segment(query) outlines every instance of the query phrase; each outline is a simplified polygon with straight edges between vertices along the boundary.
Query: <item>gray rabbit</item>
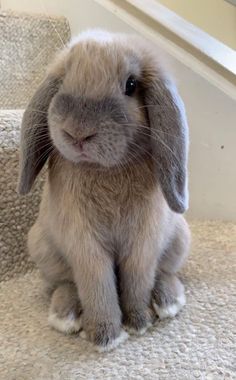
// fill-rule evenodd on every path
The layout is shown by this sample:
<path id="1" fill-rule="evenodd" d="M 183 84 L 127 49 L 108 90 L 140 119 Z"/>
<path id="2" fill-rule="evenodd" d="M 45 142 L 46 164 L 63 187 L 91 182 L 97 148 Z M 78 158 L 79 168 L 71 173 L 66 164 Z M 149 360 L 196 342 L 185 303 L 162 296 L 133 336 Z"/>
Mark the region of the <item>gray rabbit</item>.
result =
<path id="1" fill-rule="evenodd" d="M 36 263 L 51 292 L 49 323 L 55 328 L 66 333 L 71 333 L 83 329 L 83 335 L 101 351 L 112 349 L 127 338 L 127 331 L 142 333 L 151 325 L 155 314 L 162 318 L 175 316 L 185 303 L 184 288 L 176 274 L 181 267 L 189 249 L 190 235 L 188 226 L 182 215 L 188 205 L 187 175 L 188 131 L 184 106 L 175 86 L 162 68 L 160 54 L 155 46 L 136 36 L 108 33 L 97 29 L 83 33 L 60 54 L 49 69 L 47 76 L 31 100 L 24 114 L 22 126 L 19 189 L 20 194 L 27 194 L 44 164 L 48 160 L 48 171 L 38 218 L 29 233 L 28 244 L 30 255 Z"/>

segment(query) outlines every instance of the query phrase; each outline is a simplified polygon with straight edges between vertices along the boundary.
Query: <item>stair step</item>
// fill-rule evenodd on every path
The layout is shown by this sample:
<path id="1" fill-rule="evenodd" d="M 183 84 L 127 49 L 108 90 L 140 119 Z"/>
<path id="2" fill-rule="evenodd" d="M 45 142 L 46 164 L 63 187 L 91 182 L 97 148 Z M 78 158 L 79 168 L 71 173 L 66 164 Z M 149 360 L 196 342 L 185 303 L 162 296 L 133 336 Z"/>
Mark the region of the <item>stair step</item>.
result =
<path id="1" fill-rule="evenodd" d="M 19 155 L 20 128 L 23 112 L 22 110 L 0 110 L 0 205 L 0 254 L 1 258 L 0 273 L 0 282 L 11 278 L 13 273 L 21 273 L 33 267 L 29 260 L 26 245 L 26 239 L 28 231 L 33 224 L 37 215 L 39 204 L 42 185 L 44 179 L 44 175 L 40 175 L 36 183 L 32 192 L 28 195 L 24 197 L 18 195 L 16 191 L 18 177 Z"/>
<path id="2" fill-rule="evenodd" d="M 0 75 L 0 108 L 5 109 L 9 109 L 24 108 L 35 90 L 43 78 L 45 73 L 46 67 L 53 58 L 56 52 L 66 44 L 70 38 L 70 28 L 66 18 L 45 15 L 20 13 L 11 11 L 0 12 Z"/>

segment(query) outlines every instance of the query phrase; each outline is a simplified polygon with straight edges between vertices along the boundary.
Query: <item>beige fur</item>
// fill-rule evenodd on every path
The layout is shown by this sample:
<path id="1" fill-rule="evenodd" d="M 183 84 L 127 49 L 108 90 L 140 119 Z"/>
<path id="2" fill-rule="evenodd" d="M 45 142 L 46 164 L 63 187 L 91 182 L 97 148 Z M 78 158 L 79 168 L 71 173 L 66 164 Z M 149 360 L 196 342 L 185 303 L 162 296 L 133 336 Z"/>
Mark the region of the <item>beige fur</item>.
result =
<path id="1" fill-rule="evenodd" d="M 175 90 L 166 78 L 157 62 L 156 56 L 141 40 L 112 34 L 110 39 L 100 42 L 88 37 L 81 39 L 69 48 L 50 70 L 48 79 L 53 78 L 52 94 L 51 99 L 44 97 L 44 83 L 41 88 L 40 96 L 35 95 L 25 114 L 23 128 L 20 192 L 28 192 L 46 157 L 50 155 L 48 178 L 44 191 L 38 219 L 29 234 L 29 251 L 50 287 L 56 291 L 68 293 L 68 283 L 75 283 L 82 308 L 82 325 L 89 340 L 102 347 L 115 347 L 121 333 L 122 323 L 138 332 L 144 330 L 153 319 L 152 303 L 156 312 L 164 308 L 174 304 L 183 296 L 183 288 L 178 279 L 169 281 L 181 266 L 188 251 L 189 241 L 188 227 L 182 216 L 175 212 L 182 212 L 186 206 L 186 154 L 187 138 L 184 131 L 185 125 L 184 109 Z M 32 137 L 32 127 L 37 119 L 29 110 L 35 108 L 40 112 L 40 106 L 43 112 L 49 109 L 48 118 L 49 127 L 41 122 L 41 140 L 46 138 L 46 144 L 53 142 L 50 153 L 44 153 L 43 161 L 31 146 L 38 146 L 37 137 Z M 69 308 L 65 296 L 53 297 L 50 312 L 58 318 L 65 318 L 64 312 L 58 314 L 57 309 Z M 131 74 L 138 78 L 138 89 L 132 98 L 123 96 L 125 83 Z M 151 104 L 145 104 L 145 99 L 152 102 L 156 95 L 159 113 L 155 114 Z M 80 155 L 74 141 L 82 143 L 87 158 Z M 157 135 L 158 130 L 153 125 L 159 121 L 161 135 Z M 36 164 L 32 167 L 29 154 L 34 157 Z M 24 140 L 31 134 L 31 143 Z M 141 50 L 135 50 L 134 40 Z M 133 144 L 135 148 L 131 153 L 129 146 Z M 68 314 L 74 311 L 73 302 Z"/>

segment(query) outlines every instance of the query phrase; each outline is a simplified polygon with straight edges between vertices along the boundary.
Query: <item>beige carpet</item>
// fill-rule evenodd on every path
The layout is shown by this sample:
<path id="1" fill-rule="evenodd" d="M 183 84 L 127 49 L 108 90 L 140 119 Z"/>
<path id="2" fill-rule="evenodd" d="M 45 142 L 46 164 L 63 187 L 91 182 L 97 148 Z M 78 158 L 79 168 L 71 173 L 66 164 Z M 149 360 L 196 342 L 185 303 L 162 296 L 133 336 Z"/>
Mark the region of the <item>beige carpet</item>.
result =
<path id="1" fill-rule="evenodd" d="M 21 197 L 16 193 L 19 162 L 19 151 L 20 127 L 23 111 L 21 110 L 0 110 L 0 258 L 0 282 L 8 280 L 16 273 L 22 274 L 32 267 L 28 260 L 25 248 L 25 240 L 27 232 L 32 224 L 33 224 L 37 214 L 43 177 L 42 175 L 31 193 L 25 197 Z"/>
<path id="2" fill-rule="evenodd" d="M 0 108 L 7 109 L 24 108 L 37 87 L 43 78 L 48 64 L 55 56 L 55 52 L 62 48 L 65 43 L 70 39 L 70 29 L 68 21 L 63 17 L 50 16 L 37 14 L 38 15 L 21 13 L 10 11 L 0 11 L 0 104 Z"/>
<path id="3" fill-rule="evenodd" d="M 192 253 L 182 275 L 187 291 L 187 305 L 180 315 L 172 320 L 157 322 L 155 326 L 142 337 L 133 337 L 112 352 L 104 354 L 95 353 L 92 346 L 77 336 L 65 336 L 49 328 L 47 324 L 47 301 L 43 296 L 41 284 L 36 271 L 12 279 L 0 285 L 0 380 L 28 380 L 115 379 L 132 379 L 136 380 L 147 379 L 177 379 L 181 380 L 202 379 L 212 380 L 223 379 L 235 379 L 235 342 L 234 338 L 235 328 L 236 284 L 235 280 L 236 248 L 236 225 L 212 222 L 204 223 L 192 223 L 193 239 Z"/>

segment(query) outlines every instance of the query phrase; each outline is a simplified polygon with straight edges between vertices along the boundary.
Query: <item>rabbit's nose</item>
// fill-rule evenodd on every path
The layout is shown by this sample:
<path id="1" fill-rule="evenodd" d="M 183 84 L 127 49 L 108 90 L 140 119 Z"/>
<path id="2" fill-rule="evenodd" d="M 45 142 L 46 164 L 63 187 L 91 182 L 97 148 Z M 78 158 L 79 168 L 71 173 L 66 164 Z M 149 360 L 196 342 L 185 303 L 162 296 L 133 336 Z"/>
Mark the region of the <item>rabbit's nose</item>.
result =
<path id="1" fill-rule="evenodd" d="M 96 135 L 96 133 L 91 133 L 87 135 L 79 137 L 76 136 L 72 134 L 72 133 L 65 130 L 63 132 L 67 139 L 69 139 L 75 146 L 80 148 L 81 150 L 86 142 L 90 142 Z"/>

